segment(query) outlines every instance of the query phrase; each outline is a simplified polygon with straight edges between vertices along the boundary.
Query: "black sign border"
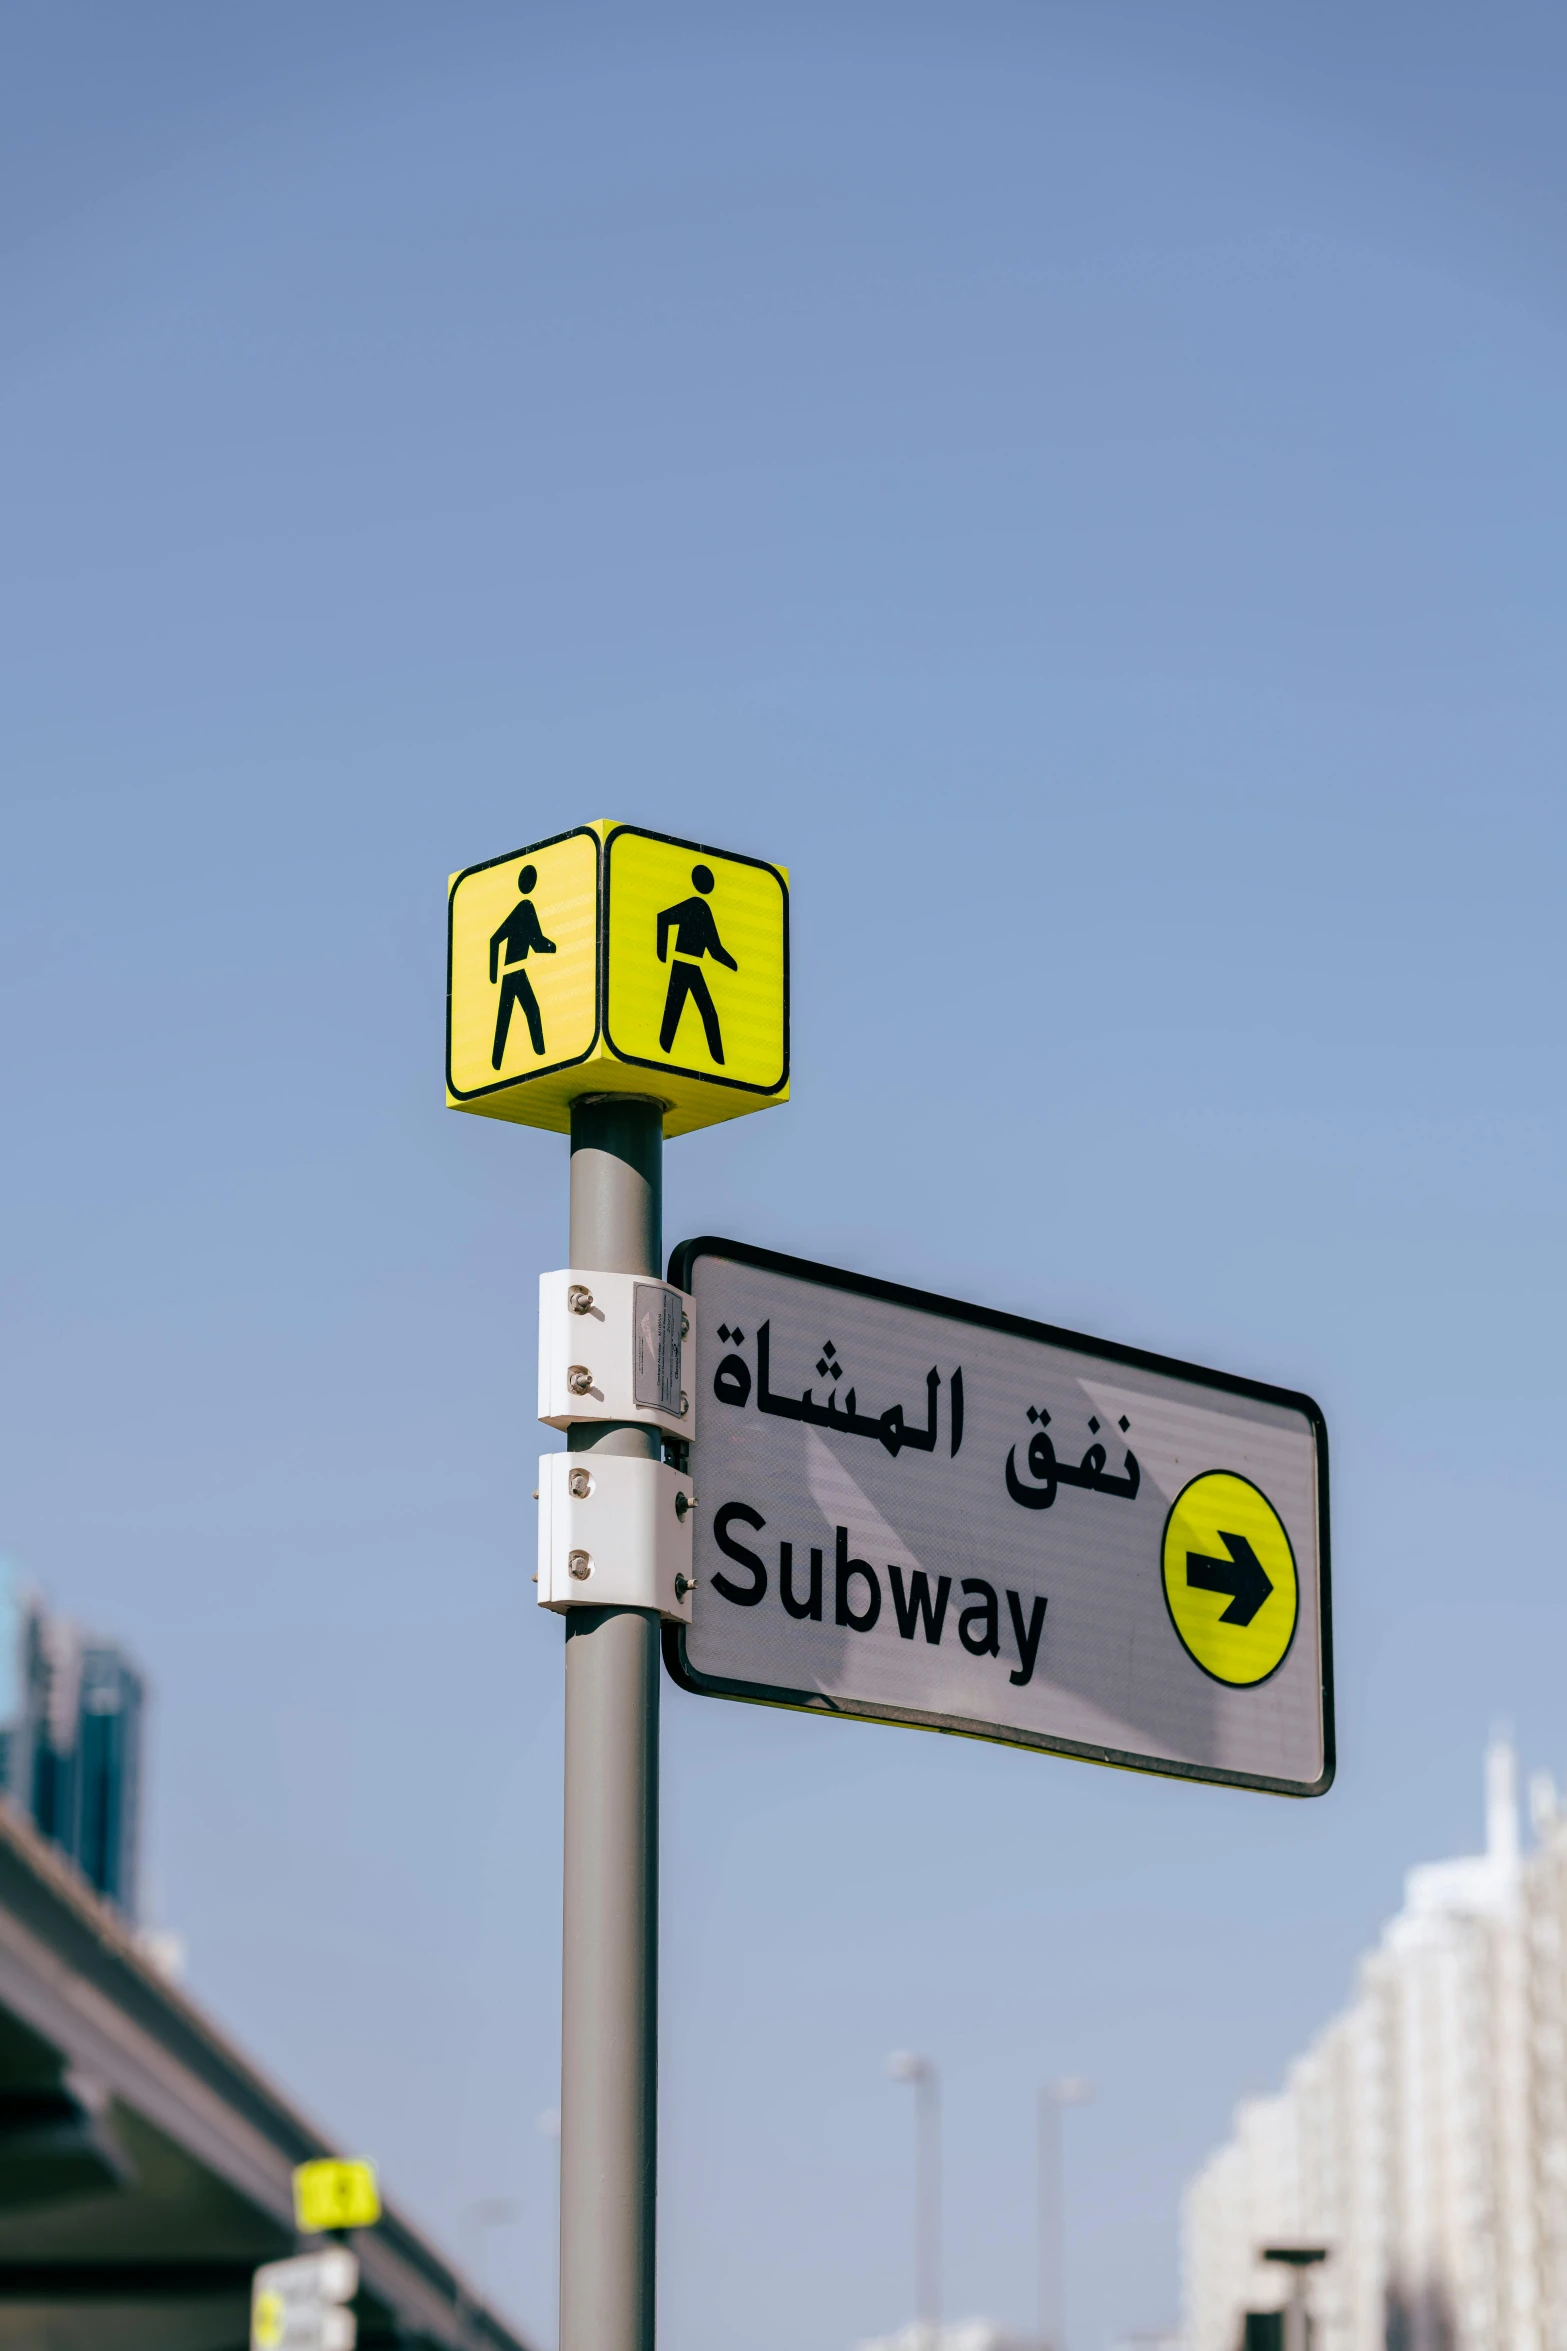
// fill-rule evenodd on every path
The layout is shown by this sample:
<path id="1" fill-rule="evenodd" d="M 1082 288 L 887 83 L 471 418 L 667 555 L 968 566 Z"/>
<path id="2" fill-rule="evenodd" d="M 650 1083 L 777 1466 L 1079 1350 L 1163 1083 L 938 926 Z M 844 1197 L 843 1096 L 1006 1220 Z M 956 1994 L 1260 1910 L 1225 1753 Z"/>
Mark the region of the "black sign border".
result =
<path id="1" fill-rule="evenodd" d="M 716 1236 L 704 1236 L 677 1244 L 669 1254 L 668 1281 L 690 1293 L 696 1264 L 705 1256 L 720 1256 L 738 1263 L 1024 1339 L 1064 1347 L 1108 1363 L 1181 1378 L 1225 1393 L 1290 1409 L 1303 1415 L 1312 1429 L 1316 1451 L 1324 1768 L 1317 1781 L 1306 1783 L 1156 1758 L 973 1720 L 742 1682 L 701 1673 L 687 1660 L 685 1625 L 665 1621 L 662 1630 L 663 1663 L 674 1682 L 689 1694 L 896 1725 L 1061 1755 L 1113 1768 L 1304 1798 L 1326 1794 L 1336 1775 L 1336 1739 L 1333 1678 L 1328 1450 L 1326 1422 L 1315 1400 L 1305 1394 L 932 1293 Z"/>

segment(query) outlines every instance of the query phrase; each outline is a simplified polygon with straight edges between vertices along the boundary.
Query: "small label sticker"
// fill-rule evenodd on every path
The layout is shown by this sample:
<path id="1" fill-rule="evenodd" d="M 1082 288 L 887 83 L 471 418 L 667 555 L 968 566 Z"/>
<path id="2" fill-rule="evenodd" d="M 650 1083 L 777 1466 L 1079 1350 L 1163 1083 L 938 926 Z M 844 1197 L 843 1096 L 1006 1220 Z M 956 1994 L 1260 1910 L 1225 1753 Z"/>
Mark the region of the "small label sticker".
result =
<path id="1" fill-rule="evenodd" d="M 665 1287 L 639 1283 L 634 1287 L 634 1399 L 638 1408 L 657 1410 L 679 1418 L 681 1393 L 681 1327 L 683 1311 L 679 1293 Z"/>

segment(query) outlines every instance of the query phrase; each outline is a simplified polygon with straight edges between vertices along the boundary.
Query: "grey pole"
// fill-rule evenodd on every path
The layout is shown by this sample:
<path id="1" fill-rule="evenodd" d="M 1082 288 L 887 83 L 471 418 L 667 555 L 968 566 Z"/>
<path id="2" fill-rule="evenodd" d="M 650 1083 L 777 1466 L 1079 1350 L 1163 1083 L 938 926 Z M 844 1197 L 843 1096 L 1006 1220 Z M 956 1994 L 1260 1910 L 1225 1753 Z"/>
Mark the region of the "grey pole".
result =
<path id="1" fill-rule="evenodd" d="M 1080 2077 L 1064 2077 L 1041 2087 L 1038 2103 L 1038 2194 L 1039 2328 L 1042 2351 L 1065 2351 L 1064 2108 L 1087 2102 L 1092 2095 L 1092 2084 Z"/>
<path id="2" fill-rule="evenodd" d="M 1292 2275 L 1289 2300 L 1284 2310 L 1284 2351 L 1308 2351 L 1309 2337 L 1306 2310 L 1306 2292 L 1304 2271 L 1298 2270 Z"/>
<path id="3" fill-rule="evenodd" d="M 1062 2351 L 1061 2286 L 1063 2263 L 1062 2181 L 1062 2110 L 1050 2087 L 1042 2087 L 1038 2096 L 1038 2323 L 1041 2351 Z"/>
<path id="4" fill-rule="evenodd" d="M 917 2152 L 920 2219 L 919 2236 L 919 2282 L 920 2318 L 932 2351 L 939 2342 L 941 2319 L 940 2203 L 941 2180 L 939 2079 L 934 2065 L 928 2063 L 915 2085 L 918 2145 Z"/>
<path id="5" fill-rule="evenodd" d="M 939 2075 L 932 2060 L 906 2052 L 895 2052 L 885 2061 L 888 2077 L 912 2085 L 915 2096 L 915 2240 L 916 2332 L 922 2351 L 936 2351 L 940 2335 L 941 2293 L 940 2231 L 940 2118 Z"/>
<path id="6" fill-rule="evenodd" d="M 653 1611 L 607 1607 L 570 1610 L 566 1615 L 564 1896 L 560 2185 L 560 2351 L 653 2351 L 656 2183 L 659 1619 Z M 634 1097 L 589 1096 L 572 1105 L 570 1265 L 660 1276 L 662 1104 Z M 581 1424 L 568 1431 L 568 1449 L 660 1457 L 658 1431 L 630 1424 Z"/>

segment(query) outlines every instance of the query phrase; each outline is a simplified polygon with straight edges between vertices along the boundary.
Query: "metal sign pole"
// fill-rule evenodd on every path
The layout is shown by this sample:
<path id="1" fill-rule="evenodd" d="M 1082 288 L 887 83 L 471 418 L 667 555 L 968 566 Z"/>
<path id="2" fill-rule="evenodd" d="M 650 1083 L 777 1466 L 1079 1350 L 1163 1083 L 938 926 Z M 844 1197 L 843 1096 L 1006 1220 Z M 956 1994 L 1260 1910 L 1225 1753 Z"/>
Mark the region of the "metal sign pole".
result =
<path id="1" fill-rule="evenodd" d="M 652 1609 L 587 1607 L 566 1615 L 564 1888 L 560 2190 L 560 2351 L 653 2351 L 656 2182 L 658 1802 L 660 1619 Z M 579 1098 L 571 1109 L 570 1263 L 575 1266 L 660 1277 L 662 1104 L 633 1096 Z M 577 1424 L 568 1430 L 568 1450 L 659 1459 L 661 1439 L 653 1426 L 603 1422 Z"/>

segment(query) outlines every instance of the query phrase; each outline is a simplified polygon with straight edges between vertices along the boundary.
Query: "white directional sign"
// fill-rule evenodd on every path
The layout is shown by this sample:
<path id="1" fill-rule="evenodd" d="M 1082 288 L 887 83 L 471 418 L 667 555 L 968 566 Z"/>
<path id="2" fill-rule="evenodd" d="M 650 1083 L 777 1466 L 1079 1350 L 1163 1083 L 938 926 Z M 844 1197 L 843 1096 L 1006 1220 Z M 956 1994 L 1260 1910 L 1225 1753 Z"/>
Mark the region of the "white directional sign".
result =
<path id="1" fill-rule="evenodd" d="M 1142 1769 L 1307 1795 L 1325 1792 L 1334 1773 L 1325 1424 L 1309 1397 L 724 1241 L 702 1239 L 675 1250 L 669 1279 L 694 1296 L 699 1410 L 690 1463 L 697 1502 L 692 1622 L 666 1626 L 666 1660 L 678 1681 L 700 1693 L 920 1725 Z"/>
<path id="2" fill-rule="evenodd" d="M 252 2280 L 251 2351 L 354 2351 L 358 2321 L 348 2307 L 358 2289 L 359 2269 L 355 2255 L 343 2246 L 331 2246 L 323 2250 L 259 2267 Z"/>

